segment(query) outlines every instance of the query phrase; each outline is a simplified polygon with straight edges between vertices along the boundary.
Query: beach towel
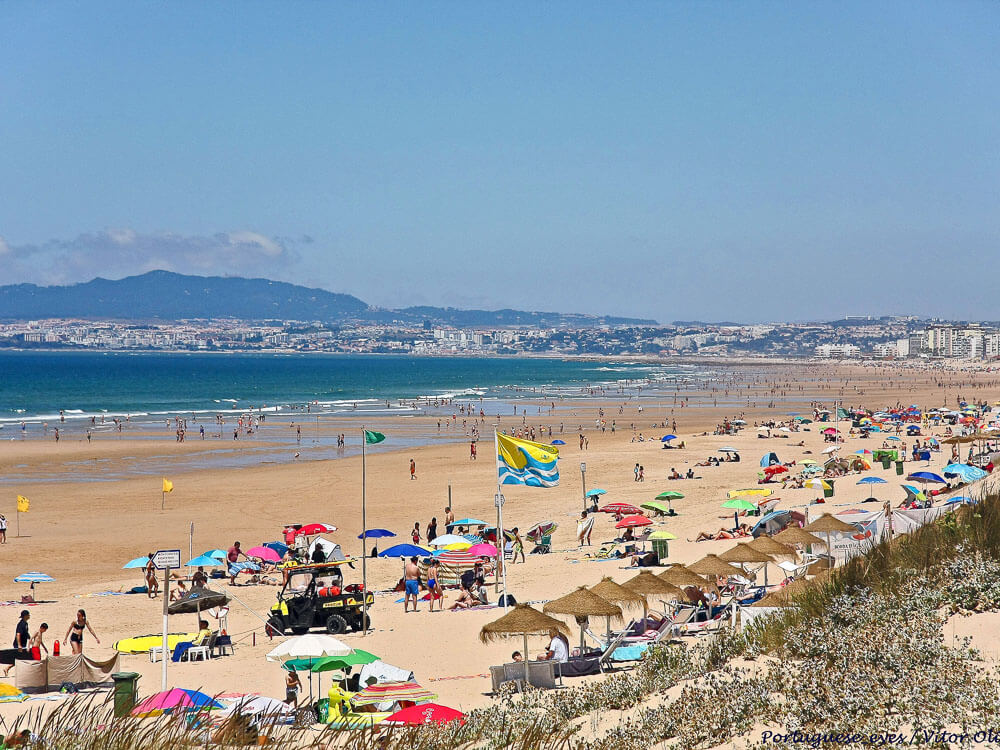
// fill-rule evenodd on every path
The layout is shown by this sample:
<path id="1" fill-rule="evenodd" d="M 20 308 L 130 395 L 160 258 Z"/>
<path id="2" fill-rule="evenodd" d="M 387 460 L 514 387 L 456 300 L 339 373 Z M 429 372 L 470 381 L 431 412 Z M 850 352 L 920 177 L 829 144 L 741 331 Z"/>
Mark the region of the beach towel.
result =
<path id="1" fill-rule="evenodd" d="M 577 541 L 585 539 L 587 534 L 592 530 L 596 519 L 592 516 L 589 516 L 585 519 L 579 520 L 577 526 Z"/>

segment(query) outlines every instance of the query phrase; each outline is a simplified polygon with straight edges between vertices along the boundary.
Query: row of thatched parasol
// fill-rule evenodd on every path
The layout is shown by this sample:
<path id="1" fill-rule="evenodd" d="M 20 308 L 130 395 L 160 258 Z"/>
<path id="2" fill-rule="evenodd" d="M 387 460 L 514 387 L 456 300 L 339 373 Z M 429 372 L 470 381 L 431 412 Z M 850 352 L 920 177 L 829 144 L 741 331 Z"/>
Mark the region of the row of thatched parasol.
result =
<path id="1" fill-rule="evenodd" d="M 484 626 L 479 637 L 485 643 L 503 637 L 520 635 L 524 638 L 525 658 L 527 658 L 527 636 L 532 635 L 547 635 L 554 630 L 568 637 L 569 633 L 565 624 L 551 615 L 574 616 L 581 629 L 581 649 L 584 645 L 584 632 L 589 617 L 602 616 L 611 619 L 622 619 L 624 608 L 641 606 L 645 617 L 648 612 L 648 597 L 659 597 L 665 601 L 682 601 L 688 598 L 683 588 L 693 586 L 700 589 L 716 577 L 746 576 L 746 572 L 733 564 L 766 564 L 775 561 L 775 557 L 794 557 L 794 544 L 822 544 L 822 540 L 809 532 L 851 531 L 853 527 L 828 514 L 802 529 L 790 526 L 774 537 L 759 537 L 751 542 L 738 544 L 732 549 L 720 555 L 710 554 L 690 566 L 674 565 L 658 575 L 644 570 L 622 585 L 607 576 L 592 588 L 582 586 L 560 598 L 546 603 L 540 611 L 528 605 L 520 604 L 497 620 Z M 786 600 L 795 593 L 794 582 L 778 593 Z"/>

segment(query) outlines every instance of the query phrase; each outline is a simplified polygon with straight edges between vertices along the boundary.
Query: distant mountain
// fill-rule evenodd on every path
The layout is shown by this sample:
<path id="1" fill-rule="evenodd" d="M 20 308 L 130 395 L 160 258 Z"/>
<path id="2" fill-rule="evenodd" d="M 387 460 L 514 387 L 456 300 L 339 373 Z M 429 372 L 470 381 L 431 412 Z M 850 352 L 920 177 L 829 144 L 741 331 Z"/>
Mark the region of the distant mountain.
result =
<path id="1" fill-rule="evenodd" d="M 165 271 L 152 271 L 141 275 L 116 280 L 98 279 L 73 285 L 44 287 L 31 284 L 0 286 L 0 320 L 25 320 L 47 318 L 113 319 L 122 320 L 174 320 L 204 318 L 234 318 L 248 320 L 285 320 L 318 321 L 325 323 L 368 322 L 434 323 L 459 327 L 524 325 L 543 326 L 655 325 L 655 320 L 511 310 L 488 311 L 430 307 L 412 307 L 396 310 L 375 308 L 354 296 L 264 279 L 189 276 Z"/>

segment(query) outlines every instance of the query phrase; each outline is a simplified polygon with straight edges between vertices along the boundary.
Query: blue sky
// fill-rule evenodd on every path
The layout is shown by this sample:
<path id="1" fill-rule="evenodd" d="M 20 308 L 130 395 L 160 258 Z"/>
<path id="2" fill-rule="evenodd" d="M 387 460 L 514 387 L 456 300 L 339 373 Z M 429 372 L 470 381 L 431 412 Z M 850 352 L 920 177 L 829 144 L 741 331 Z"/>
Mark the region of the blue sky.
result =
<path id="1" fill-rule="evenodd" d="M 373 304 L 511 307 L 704 320 L 816 319 L 849 314 L 901 313 L 1000 319 L 989 277 L 1000 271 L 1000 5 L 991 2 L 897 3 L 664 2 L 660 3 L 5 3 L 0 4 L 0 272 L 5 282 L 61 283 L 166 268 L 183 272 L 266 276 L 355 294 Z"/>

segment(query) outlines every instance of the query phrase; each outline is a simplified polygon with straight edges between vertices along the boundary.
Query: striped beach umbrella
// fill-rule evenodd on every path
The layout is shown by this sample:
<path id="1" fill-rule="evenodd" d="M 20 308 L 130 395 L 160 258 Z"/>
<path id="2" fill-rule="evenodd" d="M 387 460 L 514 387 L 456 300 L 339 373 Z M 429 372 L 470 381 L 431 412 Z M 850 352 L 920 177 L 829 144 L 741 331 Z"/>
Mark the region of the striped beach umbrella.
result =
<path id="1" fill-rule="evenodd" d="M 386 682 L 378 684 L 371 685 L 355 694 L 351 699 L 353 706 L 362 706 L 388 702 L 409 701 L 413 702 L 434 700 L 438 696 L 431 691 L 425 689 L 415 682 Z"/>
<path id="2" fill-rule="evenodd" d="M 56 580 L 52 577 L 42 572 L 29 572 L 20 575 L 13 579 L 14 582 L 21 583 L 33 583 L 52 582 Z"/>

